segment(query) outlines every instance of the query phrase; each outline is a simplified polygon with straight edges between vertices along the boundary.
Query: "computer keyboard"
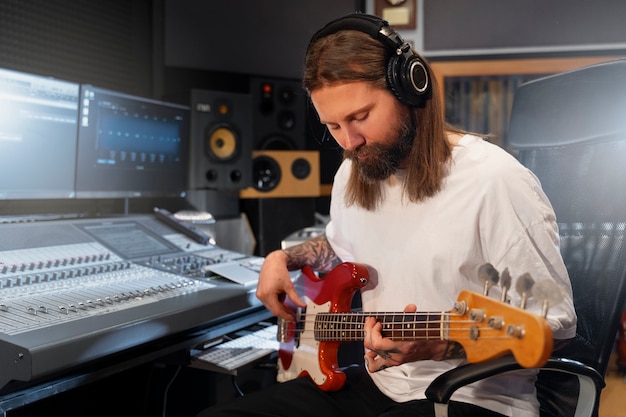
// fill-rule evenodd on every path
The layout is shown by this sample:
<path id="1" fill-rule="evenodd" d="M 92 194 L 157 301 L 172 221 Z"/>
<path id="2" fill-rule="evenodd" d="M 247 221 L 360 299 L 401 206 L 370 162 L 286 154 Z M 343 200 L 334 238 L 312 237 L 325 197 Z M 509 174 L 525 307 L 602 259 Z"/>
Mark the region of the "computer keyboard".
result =
<path id="1" fill-rule="evenodd" d="M 226 374 L 237 375 L 240 370 L 248 368 L 267 358 L 279 349 L 279 343 L 277 340 L 277 325 L 273 324 L 256 331 L 210 347 L 197 353 L 192 356 L 192 365 L 196 367 Z"/>

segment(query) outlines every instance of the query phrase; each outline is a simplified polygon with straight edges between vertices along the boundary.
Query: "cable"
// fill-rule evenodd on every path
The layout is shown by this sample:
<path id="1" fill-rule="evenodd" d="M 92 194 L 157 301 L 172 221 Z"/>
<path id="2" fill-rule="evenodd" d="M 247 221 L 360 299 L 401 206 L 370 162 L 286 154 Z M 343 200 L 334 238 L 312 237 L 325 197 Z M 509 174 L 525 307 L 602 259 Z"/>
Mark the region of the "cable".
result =
<path id="1" fill-rule="evenodd" d="M 167 401 L 168 393 L 171 386 L 181 370 L 182 366 L 178 366 L 175 372 L 165 388 L 164 393 L 162 412 L 162 417 L 166 417 Z"/>
<path id="2" fill-rule="evenodd" d="M 243 397 L 245 394 L 239 386 L 239 385 L 236 379 L 236 375 L 232 375 L 231 377 L 231 381 L 234 388 L 237 394 L 241 397 Z"/>

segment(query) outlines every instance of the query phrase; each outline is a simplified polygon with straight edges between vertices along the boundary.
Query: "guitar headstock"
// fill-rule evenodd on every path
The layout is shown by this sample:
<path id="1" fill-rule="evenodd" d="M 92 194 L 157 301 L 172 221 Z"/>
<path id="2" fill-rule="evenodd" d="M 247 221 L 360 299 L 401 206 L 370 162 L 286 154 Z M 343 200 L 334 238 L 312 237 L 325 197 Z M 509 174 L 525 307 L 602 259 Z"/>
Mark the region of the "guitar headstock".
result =
<path id="1" fill-rule="evenodd" d="M 552 351 L 553 343 L 552 331 L 544 317 L 538 316 L 522 309 L 488 297 L 468 291 L 462 291 L 459 296 L 454 308 L 450 314 L 450 326 L 448 330 L 448 338 L 463 345 L 469 362 L 481 362 L 511 353 L 522 367 L 531 368 L 540 367 L 546 363 Z"/>

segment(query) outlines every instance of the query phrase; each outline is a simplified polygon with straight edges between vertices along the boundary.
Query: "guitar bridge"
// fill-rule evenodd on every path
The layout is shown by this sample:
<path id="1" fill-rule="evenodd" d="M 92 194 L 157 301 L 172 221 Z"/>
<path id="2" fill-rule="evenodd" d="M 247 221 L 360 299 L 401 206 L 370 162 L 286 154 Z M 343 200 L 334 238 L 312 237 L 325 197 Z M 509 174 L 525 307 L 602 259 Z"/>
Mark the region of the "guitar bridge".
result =
<path id="1" fill-rule="evenodd" d="M 277 339 L 279 343 L 287 343 L 288 325 L 289 321 L 282 319 L 284 318 L 278 318 L 277 321 Z"/>
<path id="2" fill-rule="evenodd" d="M 279 343 L 288 343 L 294 340 L 295 346 L 299 346 L 300 335 L 304 329 L 304 325 L 306 316 L 306 308 L 298 308 L 296 312 L 296 321 L 286 320 L 282 318 L 277 318 L 277 339 Z"/>

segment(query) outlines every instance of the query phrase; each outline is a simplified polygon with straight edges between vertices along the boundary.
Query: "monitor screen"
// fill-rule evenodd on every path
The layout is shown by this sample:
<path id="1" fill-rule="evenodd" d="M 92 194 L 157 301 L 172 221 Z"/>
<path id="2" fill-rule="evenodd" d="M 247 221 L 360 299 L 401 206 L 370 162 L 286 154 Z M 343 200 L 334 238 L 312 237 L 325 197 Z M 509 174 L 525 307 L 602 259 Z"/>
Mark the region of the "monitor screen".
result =
<path id="1" fill-rule="evenodd" d="M 84 84 L 81 89 L 78 136 L 78 147 L 76 181 L 76 198 L 119 198 L 184 196 L 187 188 L 187 178 L 189 139 L 189 126 L 190 108 L 186 106 L 126 94 Z"/>
<path id="2" fill-rule="evenodd" d="M 0 69 L 0 199 L 62 199 L 74 197 L 77 123 L 78 115 L 79 84 L 6 69 Z"/>

